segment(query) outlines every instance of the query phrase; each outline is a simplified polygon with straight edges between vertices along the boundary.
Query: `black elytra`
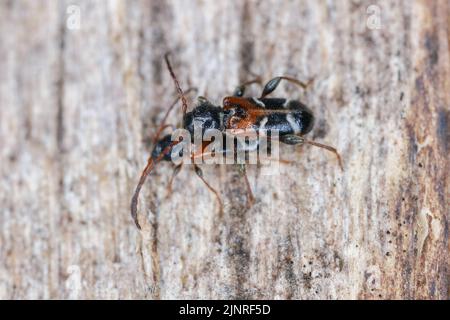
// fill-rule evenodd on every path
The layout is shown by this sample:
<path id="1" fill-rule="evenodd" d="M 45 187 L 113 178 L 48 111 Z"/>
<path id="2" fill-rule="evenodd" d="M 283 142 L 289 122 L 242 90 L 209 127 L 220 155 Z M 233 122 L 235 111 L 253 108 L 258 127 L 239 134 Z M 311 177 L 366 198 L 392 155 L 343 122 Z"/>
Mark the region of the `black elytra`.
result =
<path id="1" fill-rule="evenodd" d="M 242 108 L 239 104 L 234 105 L 225 111 L 224 120 L 224 127 L 228 129 L 236 129 L 245 126 L 258 132 L 265 131 L 277 131 L 279 136 L 298 134 L 296 135 L 304 135 L 308 133 L 312 130 L 314 123 L 314 116 L 311 110 L 304 104 L 297 100 L 289 100 L 282 98 L 264 98 L 258 99 L 253 97 L 245 99 L 254 107 L 250 110 Z"/>

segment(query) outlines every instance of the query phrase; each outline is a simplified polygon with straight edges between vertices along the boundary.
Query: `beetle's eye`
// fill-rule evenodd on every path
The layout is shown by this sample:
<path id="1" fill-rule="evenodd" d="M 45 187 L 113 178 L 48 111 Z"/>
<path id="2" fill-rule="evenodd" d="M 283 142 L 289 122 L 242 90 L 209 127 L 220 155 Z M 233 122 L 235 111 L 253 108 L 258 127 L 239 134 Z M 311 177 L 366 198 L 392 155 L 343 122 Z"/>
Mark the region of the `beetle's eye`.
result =
<path id="1" fill-rule="evenodd" d="M 210 128 L 212 123 L 212 121 L 210 120 L 206 120 L 204 123 L 204 127 L 206 128 Z"/>

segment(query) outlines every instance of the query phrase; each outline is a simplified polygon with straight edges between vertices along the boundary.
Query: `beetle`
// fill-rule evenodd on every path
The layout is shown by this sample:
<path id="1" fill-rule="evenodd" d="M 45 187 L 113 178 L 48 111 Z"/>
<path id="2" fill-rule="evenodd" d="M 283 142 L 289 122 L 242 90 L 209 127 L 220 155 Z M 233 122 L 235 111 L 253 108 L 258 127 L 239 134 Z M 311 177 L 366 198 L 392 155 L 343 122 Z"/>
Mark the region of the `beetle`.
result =
<path id="1" fill-rule="evenodd" d="M 140 191 L 147 177 L 152 171 L 157 163 L 161 161 L 171 161 L 173 152 L 178 152 L 182 156 L 181 140 L 173 141 L 170 134 L 160 137 L 164 129 L 168 127 L 165 123 L 169 114 L 180 99 L 182 106 L 182 127 L 190 133 L 193 142 L 197 127 L 203 135 L 207 130 L 218 130 L 222 132 L 225 139 L 225 134 L 245 131 L 250 129 L 255 130 L 258 134 L 277 130 L 279 141 L 285 144 L 294 145 L 308 144 L 325 149 L 335 154 L 341 169 L 343 169 L 341 157 L 334 147 L 318 143 L 304 138 L 312 129 L 314 124 L 314 114 L 308 107 L 298 100 L 291 100 L 283 98 L 267 98 L 278 86 L 282 80 L 292 83 L 306 89 L 310 83 L 305 83 L 293 78 L 285 76 L 276 77 L 268 81 L 264 86 L 260 97 L 244 97 L 245 90 L 248 85 L 262 82 L 259 78 L 247 82 L 237 87 L 232 96 L 228 96 L 223 99 L 222 106 L 215 105 L 202 96 L 198 97 L 198 102 L 194 109 L 187 112 L 188 107 L 186 97 L 172 68 L 167 53 L 164 58 L 170 74 L 175 84 L 178 94 L 177 98 L 167 111 L 159 127 L 153 140 L 153 149 L 137 185 L 131 201 L 131 215 L 137 227 L 141 229 L 137 215 L 137 204 Z M 194 164 L 195 173 L 215 195 L 218 200 L 221 213 L 223 208 L 222 202 L 218 192 L 204 179 L 202 171 L 198 165 Z M 241 165 L 241 170 L 245 178 L 250 206 L 255 201 L 245 171 L 245 165 Z M 205 149 L 212 141 L 203 141 L 200 149 L 190 155 L 191 158 L 202 157 Z M 170 189 L 173 179 L 181 169 L 182 163 L 175 167 L 167 188 Z M 225 147 L 218 152 L 228 153 L 236 150 L 236 144 L 232 150 Z M 185 93 L 196 90 L 192 88 Z"/>

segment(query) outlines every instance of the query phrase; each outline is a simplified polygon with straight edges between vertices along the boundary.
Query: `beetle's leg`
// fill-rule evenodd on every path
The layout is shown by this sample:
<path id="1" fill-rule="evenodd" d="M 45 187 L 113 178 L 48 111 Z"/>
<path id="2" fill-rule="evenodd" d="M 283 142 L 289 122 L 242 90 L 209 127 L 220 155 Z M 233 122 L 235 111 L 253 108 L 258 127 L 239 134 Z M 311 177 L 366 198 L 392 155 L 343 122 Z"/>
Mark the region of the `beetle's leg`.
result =
<path id="1" fill-rule="evenodd" d="M 284 164 L 292 164 L 293 162 L 293 161 L 279 158 L 274 160 Z M 262 158 L 264 157 L 258 156 L 260 160 L 263 159 L 271 159 L 267 157 Z"/>
<path id="2" fill-rule="evenodd" d="M 212 104 L 208 99 L 206 96 L 199 96 L 198 95 L 197 100 L 199 104 L 208 103 Z"/>
<path id="3" fill-rule="evenodd" d="M 247 192 L 248 198 L 248 206 L 249 208 L 252 207 L 255 201 L 255 200 L 247 175 L 246 171 L 246 167 L 245 163 L 240 163 L 242 164 L 238 164 L 239 172 L 244 178 L 246 185 Z M 234 146 L 234 153 L 235 161 L 238 154 L 238 148 L 236 144 Z"/>
<path id="4" fill-rule="evenodd" d="M 244 177 L 246 185 L 247 190 L 248 200 L 249 207 L 252 207 L 255 201 L 255 199 L 249 182 L 246 170 L 246 165 L 244 164 L 240 164 L 239 166 L 239 170 L 240 174 Z"/>
<path id="5" fill-rule="evenodd" d="M 285 135 L 280 137 L 280 141 L 286 144 L 292 145 L 303 144 L 308 144 L 325 149 L 333 153 L 334 153 L 337 158 L 340 167 L 343 172 L 343 167 L 341 157 L 340 155 L 335 148 L 330 146 L 318 143 L 314 141 L 307 140 L 304 138 L 300 136 L 296 135 Z"/>
<path id="6" fill-rule="evenodd" d="M 183 163 L 178 164 L 180 165 L 175 166 L 171 177 L 168 184 L 166 194 L 166 199 L 172 192 L 172 186 L 174 178 L 176 177 L 181 170 L 183 165 Z"/>
<path id="7" fill-rule="evenodd" d="M 219 194 L 204 178 L 203 175 L 203 173 L 200 167 L 194 164 L 194 168 L 195 172 L 197 175 L 204 183 L 211 192 L 213 192 L 217 199 L 219 203 L 220 210 L 219 215 L 222 216 L 223 214 L 223 203 Z"/>
<path id="8" fill-rule="evenodd" d="M 284 76 L 280 76 L 272 79 L 267 82 L 263 90 L 260 98 L 264 98 L 265 97 L 274 91 L 278 86 L 282 79 L 292 83 L 297 85 L 305 89 L 312 83 L 312 79 L 306 83 L 300 81 L 300 80 L 290 77 Z"/>
<path id="9" fill-rule="evenodd" d="M 259 77 L 258 77 L 254 79 L 246 82 L 236 87 L 233 93 L 233 96 L 240 97 L 242 97 L 244 94 L 247 86 L 251 85 L 252 84 L 257 84 L 262 85 L 262 79 Z"/>

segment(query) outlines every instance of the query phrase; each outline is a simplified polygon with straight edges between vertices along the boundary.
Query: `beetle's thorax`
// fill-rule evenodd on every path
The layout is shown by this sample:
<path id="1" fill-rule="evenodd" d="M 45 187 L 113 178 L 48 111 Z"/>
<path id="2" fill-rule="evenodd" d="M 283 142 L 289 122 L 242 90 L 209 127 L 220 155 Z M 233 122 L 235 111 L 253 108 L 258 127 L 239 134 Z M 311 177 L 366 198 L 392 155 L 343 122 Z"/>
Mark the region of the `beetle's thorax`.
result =
<path id="1" fill-rule="evenodd" d="M 204 101 L 197 106 L 191 111 L 186 114 L 183 120 L 183 128 L 189 131 L 192 137 L 194 134 L 194 130 L 197 129 L 197 130 L 201 129 L 203 135 L 206 130 L 210 129 L 214 129 L 218 130 L 223 131 L 223 109 L 220 107 L 214 105 L 207 101 Z"/>

